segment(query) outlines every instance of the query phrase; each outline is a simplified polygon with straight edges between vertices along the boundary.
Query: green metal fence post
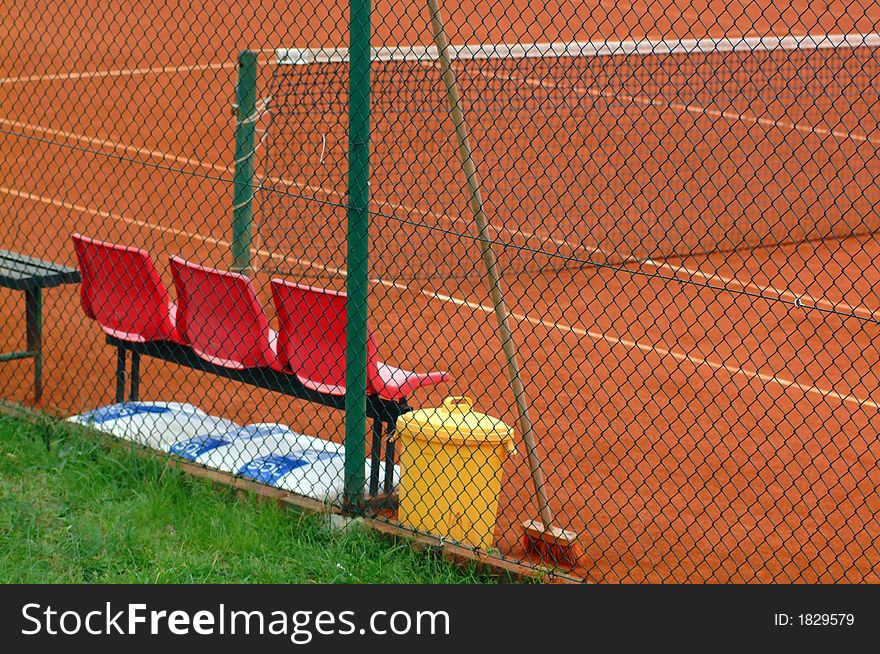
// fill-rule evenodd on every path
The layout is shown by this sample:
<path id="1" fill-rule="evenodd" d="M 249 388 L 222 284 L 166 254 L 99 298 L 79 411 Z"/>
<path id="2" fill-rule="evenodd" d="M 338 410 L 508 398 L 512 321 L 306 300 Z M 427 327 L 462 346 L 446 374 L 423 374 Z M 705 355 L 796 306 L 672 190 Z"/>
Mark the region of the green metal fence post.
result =
<path id="1" fill-rule="evenodd" d="M 235 168 L 233 186 L 232 257 L 232 269 L 238 272 L 249 273 L 251 265 L 250 254 L 252 238 L 254 154 L 254 142 L 256 114 L 257 51 L 241 51 L 238 60 L 238 78 L 236 90 L 237 116 L 235 135 Z"/>
<path id="2" fill-rule="evenodd" d="M 367 323 L 369 231 L 369 212 L 370 66 L 371 13 L 370 0 L 350 0 L 350 87 L 349 110 L 349 166 L 348 177 L 347 290 L 348 296 L 346 338 L 347 343 L 345 449 L 345 504 L 351 508 L 363 507 L 365 476 Z"/>

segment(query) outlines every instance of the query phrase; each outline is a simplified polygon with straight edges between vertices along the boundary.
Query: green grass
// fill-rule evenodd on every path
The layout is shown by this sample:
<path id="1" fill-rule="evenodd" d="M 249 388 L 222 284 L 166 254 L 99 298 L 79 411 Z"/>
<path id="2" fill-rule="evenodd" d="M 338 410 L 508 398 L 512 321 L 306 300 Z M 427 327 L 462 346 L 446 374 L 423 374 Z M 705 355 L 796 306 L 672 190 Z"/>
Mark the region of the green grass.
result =
<path id="1" fill-rule="evenodd" d="M 153 456 L 137 456 L 121 444 L 106 448 L 92 432 L 48 420 L 27 421 L 0 415 L 0 583 L 480 583 L 492 580 L 445 561 L 435 553 L 413 550 L 408 544 L 392 542 L 357 525 L 342 532 L 329 529 L 326 517 L 289 509 L 186 475 Z"/>

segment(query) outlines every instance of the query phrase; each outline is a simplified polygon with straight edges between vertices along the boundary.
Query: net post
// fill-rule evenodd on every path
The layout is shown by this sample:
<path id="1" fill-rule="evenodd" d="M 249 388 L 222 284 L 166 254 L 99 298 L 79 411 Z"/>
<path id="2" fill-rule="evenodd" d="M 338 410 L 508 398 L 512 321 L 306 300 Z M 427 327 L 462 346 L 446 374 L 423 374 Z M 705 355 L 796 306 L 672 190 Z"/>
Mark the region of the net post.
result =
<path id="1" fill-rule="evenodd" d="M 369 212 L 370 68 L 371 12 L 371 0 L 352 0 L 350 4 L 350 60 L 349 133 L 347 266 L 346 387 L 344 503 L 349 509 L 363 510 L 364 497 L 366 450 L 366 385 L 368 296 Z"/>
<path id="2" fill-rule="evenodd" d="M 252 239 L 253 210 L 252 205 L 253 196 L 255 121 L 256 113 L 257 51 L 240 51 L 238 57 L 238 78 L 236 88 L 236 96 L 235 163 L 233 185 L 233 209 L 231 245 L 232 253 L 232 270 L 246 274 L 251 272 L 250 254 Z"/>

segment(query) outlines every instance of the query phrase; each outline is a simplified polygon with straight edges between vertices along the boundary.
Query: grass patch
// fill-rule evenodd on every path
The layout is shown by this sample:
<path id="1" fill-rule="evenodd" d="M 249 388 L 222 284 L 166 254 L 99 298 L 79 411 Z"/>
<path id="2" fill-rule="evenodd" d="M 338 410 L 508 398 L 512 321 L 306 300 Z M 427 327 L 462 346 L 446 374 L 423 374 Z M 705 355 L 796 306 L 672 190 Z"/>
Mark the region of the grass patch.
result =
<path id="1" fill-rule="evenodd" d="M 120 444 L 106 447 L 94 435 L 66 424 L 48 420 L 34 422 L 0 415 L 0 583 L 485 583 L 492 579 L 450 563 L 430 552 L 416 551 L 405 543 L 393 543 L 368 530 L 356 527 L 341 532 L 328 529 L 326 517 L 291 509 L 228 490 L 170 467 L 160 458 L 138 456 Z"/>

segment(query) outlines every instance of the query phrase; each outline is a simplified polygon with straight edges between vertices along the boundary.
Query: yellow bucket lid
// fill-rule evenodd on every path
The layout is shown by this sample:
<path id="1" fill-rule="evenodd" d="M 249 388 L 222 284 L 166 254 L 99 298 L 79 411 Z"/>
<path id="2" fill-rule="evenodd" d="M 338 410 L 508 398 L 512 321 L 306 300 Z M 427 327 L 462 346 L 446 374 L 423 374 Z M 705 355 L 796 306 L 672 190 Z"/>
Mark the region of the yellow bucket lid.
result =
<path id="1" fill-rule="evenodd" d="M 405 434 L 415 439 L 422 440 L 440 439 L 459 444 L 471 445 L 488 444 L 504 444 L 509 453 L 515 453 L 512 437 L 513 429 L 500 419 L 473 410 L 473 400 L 467 397 L 446 397 L 442 407 L 422 409 L 406 413 L 398 417 L 396 424 L 397 436 Z"/>

